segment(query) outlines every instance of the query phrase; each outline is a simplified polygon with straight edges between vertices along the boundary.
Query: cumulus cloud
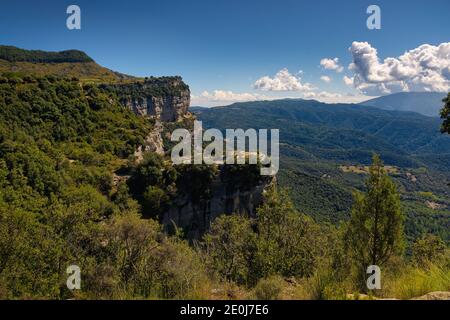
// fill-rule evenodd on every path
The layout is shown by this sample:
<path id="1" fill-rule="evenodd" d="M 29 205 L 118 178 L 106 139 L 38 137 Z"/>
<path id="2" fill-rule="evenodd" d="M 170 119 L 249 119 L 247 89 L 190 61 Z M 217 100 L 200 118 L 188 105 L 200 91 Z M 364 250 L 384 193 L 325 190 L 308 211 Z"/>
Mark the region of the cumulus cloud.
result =
<path id="1" fill-rule="evenodd" d="M 321 76 L 320 78 L 323 82 L 328 83 L 332 82 L 331 81 L 331 78 L 328 76 Z"/>
<path id="2" fill-rule="evenodd" d="M 303 97 L 306 99 L 312 99 L 327 103 L 359 103 L 365 101 L 369 99 L 367 96 L 358 94 L 359 95 L 337 93 L 324 91 L 318 92 L 309 92 L 304 94 Z"/>
<path id="3" fill-rule="evenodd" d="M 327 70 L 331 70 L 335 71 L 339 73 L 343 71 L 344 69 L 339 63 L 339 59 L 337 58 L 329 59 L 331 58 L 323 58 L 325 59 L 321 59 L 320 64 L 323 68 Z"/>
<path id="4" fill-rule="evenodd" d="M 353 86 L 353 78 L 347 77 L 349 76 L 344 76 L 343 79 L 344 83 L 348 86 Z"/>
<path id="5" fill-rule="evenodd" d="M 226 105 L 237 102 L 255 101 L 262 100 L 269 100 L 274 98 L 269 97 L 265 95 L 248 93 L 236 93 L 232 91 L 220 90 L 215 90 L 211 92 L 204 91 L 199 95 L 191 95 L 191 105 L 202 105 L 211 106 Z"/>
<path id="6" fill-rule="evenodd" d="M 281 70 L 272 78 L 268 76 L 264 76 L 256 81 L 253 86 L 255 89 L 259 89 L 265 91 L 295 91 L 302 92 L 314 90 L 313 86 L 308 83 L 302 83 L 300 76 L 295 76 L 288 71 L 289 70 L 285 68 Z"/>
<path id="7" fill-rule="evenodd" d="M 353 86 L 361 92 L 368 95 L 380 95 L 406 91 L 432 91 L 445 92 L 450 89 L 450 42 L 441 44 L 436 46 L 425 44 L 406 52 L 402 55 L 395 58 L 389 57 L 381 61 L 378 55 L 377 49 L 372 47 L 368 42 L 353 42 L 349 50 L 352 55 L 353 61 L 348 68 L 354 73 L 353 79 L 348 78 L 343 80 L 345 83 Z"/>

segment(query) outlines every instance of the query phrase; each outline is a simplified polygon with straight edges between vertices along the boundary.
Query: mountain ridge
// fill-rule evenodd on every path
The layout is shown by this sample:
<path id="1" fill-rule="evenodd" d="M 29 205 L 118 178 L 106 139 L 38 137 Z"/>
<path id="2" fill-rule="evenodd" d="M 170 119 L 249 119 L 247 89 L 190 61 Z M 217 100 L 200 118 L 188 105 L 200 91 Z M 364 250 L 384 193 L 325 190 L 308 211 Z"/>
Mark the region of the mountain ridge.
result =
<path id="1" fill-rule="evenodd" d="M 37 50 L 29 50 L 23 49 L 13 46 L 0 45 L 0 73 L 13 73 L 21 75 L 25 75 L 44 76 L 49 75 L 67 77 L 75 77 L 86 82 L 114 82 L 133 81 L 140 80 L 140 78 L 114 71 L 102 66 L 98 64 L 88 55 L 84 52 L 79 50 L 67 50 L 56 52 Z"/>
<path id="2" fill-rule="evenodd" d="M 387 110 L 405 111 L 416 112 L 429 117 L 440 117 L 440 110 L 443 106 L 442 99 L 446 97 L 447 93 L 437 92 L 400 92 L 376 98 L 359 103 L 359 105 L 371 106 Z"/>
<path id="3" fill-rule="evenodd" d="M 196 108 L 192 110 L 203 123 L 204 128 L 216 128 L 222 130 L 228 128 L 280 129 L 280 170 L 277 178 L 282 187 L 288 188 L 290 195 L 298 209 L 317 220 L 336 224 L 348 218 L 353 201 L 352 194 L 355 190 L 364 191 L 364 167 L 370 164 L 374 152 L 379 154 L 391 171 L 391 175 L 399 188 L 407 216 L 406 227 L 408 238 L 412 239 L 424 232 L 437 232 L 445 239 L 450 239 L 447 229 L 450 204 L 450 190 L 447 185 L 450 181 L 450 137 L 440 133 L 440 119 L 426 116 L 413 112 L 384 110 L 379 108 L 352 104 L 326 104 L 315 101 L 297 100 L 275 100 L 239 103 L 224 107 L 204 108 Z M 435 209 L 431 208 L 429 193 L 438 205 Z"/>

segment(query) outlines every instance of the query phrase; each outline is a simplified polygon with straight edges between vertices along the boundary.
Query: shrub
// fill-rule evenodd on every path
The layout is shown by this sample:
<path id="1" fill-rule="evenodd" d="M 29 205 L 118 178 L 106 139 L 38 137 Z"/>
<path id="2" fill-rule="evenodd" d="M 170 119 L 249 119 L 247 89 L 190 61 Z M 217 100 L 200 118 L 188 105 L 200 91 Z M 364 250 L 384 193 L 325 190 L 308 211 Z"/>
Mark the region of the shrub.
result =
<path id="1" fill-rule="evenodd" d="M 421 296 L 427 293 L 435 291 L 450 291 L 450 269 L 441 267 L 434 265 L 430 265 L 427 269 L 423 269 L 411 266 L 406 267 L 400 274 L 393 274 L 390 278 L 385 280 L 385 288 L 383 291 L 383 296 L 391 298 L 405 299 L 409 299 Z"/>
<path id="2" fill-rule="evenodd" d="M 280 276 L 270 276 L 272 277 L 262 279 L 259 281 L 254 290 L 255 297 L 259 300 L 275 300 L 279 299 L 283 287 L 284 281 Z"/>

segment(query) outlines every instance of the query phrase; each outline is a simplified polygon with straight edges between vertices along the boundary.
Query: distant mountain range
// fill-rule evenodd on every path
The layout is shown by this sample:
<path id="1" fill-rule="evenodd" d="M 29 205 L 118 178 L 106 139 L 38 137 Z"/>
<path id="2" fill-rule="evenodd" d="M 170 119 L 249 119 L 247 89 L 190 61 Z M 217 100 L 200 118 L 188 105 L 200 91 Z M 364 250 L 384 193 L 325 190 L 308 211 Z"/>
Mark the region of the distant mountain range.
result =
<path id="1" fill-rule="evenodd" d="M 360 103 L 362 105 L 375 107 L 386 110 L 407 111 L 415 112 L 432 117 L 440 117 L 440 110 L 443 106 L 442 99 L 446 97 L 446 93 L 436 92 L 403 92 L 389 95 L 383 96 Z"/>
<path id="2" fill-rule="evenodd" d="M 281 141 L 301 148 L 305 157 L 317 157 L 345 161 L 349 160 L 367 164 L 370 159 L 372 152 L 379 152 L 389 164 L 411 167 L 419 166 L 422 158 L 440 155 L 450 155 L 450 137 L 440 133 L 441 120 L 411 112 L 390 111 L 372 107 L 350 104 L 326 104 L 311 100 L 298 100 L 286 99 L 284 100 L 238 103 L 225 107 L 201 108 L 197 107 L 190 109 L 198 114 L 200 119 L 205 121 L 207 126 L 218 128 L 280 128 Z M 434 159 L 428 159 L 428 164 L 435 164 Z M 450 157 L 448 168 L 450 170 Z"/>

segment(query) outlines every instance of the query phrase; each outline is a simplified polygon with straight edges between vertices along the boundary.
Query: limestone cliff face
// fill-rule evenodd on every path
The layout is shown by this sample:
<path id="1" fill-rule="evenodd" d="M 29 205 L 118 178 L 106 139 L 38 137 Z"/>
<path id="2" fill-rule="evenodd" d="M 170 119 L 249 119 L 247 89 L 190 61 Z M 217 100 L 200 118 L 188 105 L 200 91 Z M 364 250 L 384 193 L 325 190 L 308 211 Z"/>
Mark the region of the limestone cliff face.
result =
<path id="1" fill-rule="evenodd" d="M 137 114 L 143 116 L 148 116 L 164 122 L 173 122 L 178 121 L 187 113 L 190 103 L 190 91 L 188 86 L 182 81 L 181 77 L 167 77 L 155 78 L 146 78 L 143 82 L 124 83 L 106 86 L 115 91 L 117 94 L 121 103 Z"/>
<path id="2" fill-rule="evenodd" d="M 126 107 L 133 111 L 137 115 L 149 117 L 155 121 L 154 129 L 149 134 L 146 139 L 145 144 L 137 149 L 135 153 L 135 157 L 138 162 L 142 159 L 144 151 L 155 152 L 162 155 L 164 154 L 162 134 L 164 123 L 171 122 L 177 122 L 187 115 L 190 102 L 190 91 L 188 86 L 183 81 L 181 77 L 150 77 L 142 81 L 138 81 L 127 83 L 121 83 L 110 85 L 103 85 L 103 87 L 116 93 L 120 102 Z"/>
<path id="3" fill-rule="evenodd" d="M 151 116 L 162 121 L 169 122 L 179 121 L 183 115 L 187 112 L 190 102 L 190 96 L 189 92 L 184 92 L 177 96 L 170 96 L 156 97 L 152 96 L 134 97 L 128 97 L 123 99 L 122 103 L 138 115 L 147 116 Z"/>
<path id="4" fill-rule="evenodd" d="M 218 176 L 213 182 L 211 187 L 212 193 L 210 199 L 195 204 L 190 197 L 186 195 L 176 198 L 169 210 L 164 213 L 161 219 L 162 224 L 169 230 L 172 229 L 174 224 L 179 228 L 182 228 L 185 235 L 188 239 L 200 239 L 204 233 L 208 231 L 212 222 L 219 216 L 225 214 L 239 214 L 251 217 L 255 217 L 257 208 L 262 203 L 265 190 L 273 183 L 275 183 L 275 178 L 271 177 L 266 177 L 254 185 L 244 189 L 231 187 Z"/>
<path id="5" fill-rule="evenodd" d="M 160 120 L 156 120 L 153 130 L 149 133 L 145 140 L 145 144 L 138 147 L 134 154 L 135 158 L 137 162 L 141 162 L 143 159 L 144 152 L 154 152 L 160 155 L 164 155 L 165 151 L 164 150 L 162 134 L 163 130 L 163 125 Z"/>
<path id="6" fill-rule="evenodd" d="M 264 190 L 275 180 L 271 177 L 262 177 L 249 182 L 241 178 L 235 172 L 224 174 L 223 170 L 215 178 L 208 187 L 208 200 L 195 201 L 189 193 L 190 185 L 185 192 L 180 191 L 173 200 L 171 206 L 160 216 L 160 220 L 167 230 L 171 229 L 174 224 L 178 227 L 183 229 L 187 239 L 198 239 L 209 229 L 212 222 L 219 216 L 223 214 L 240 214 L 252 217 L 256 216 L 256 208 L 262 203 Z M 122 104 L 138 115 L 147 117 L 155 122 L 155 126 L 146 139 L 145 144 L 136 150 L 135 157 L 138 164 L 143 158 L 144 151 L 155 152 L 162 155 L 169 150 L 164 150 L 163 135 L 164 128 L 169 128 L 179 126 L 191 129 L 189 125 L 194 119 L 189 113 L 190 95 L 189 87 L 184 83 L 180 77 L 164 77 L 162 78 L 151 78 L 138 82 L 107 85 L 108 89 L 113 90 L 117 95 Z"/>

